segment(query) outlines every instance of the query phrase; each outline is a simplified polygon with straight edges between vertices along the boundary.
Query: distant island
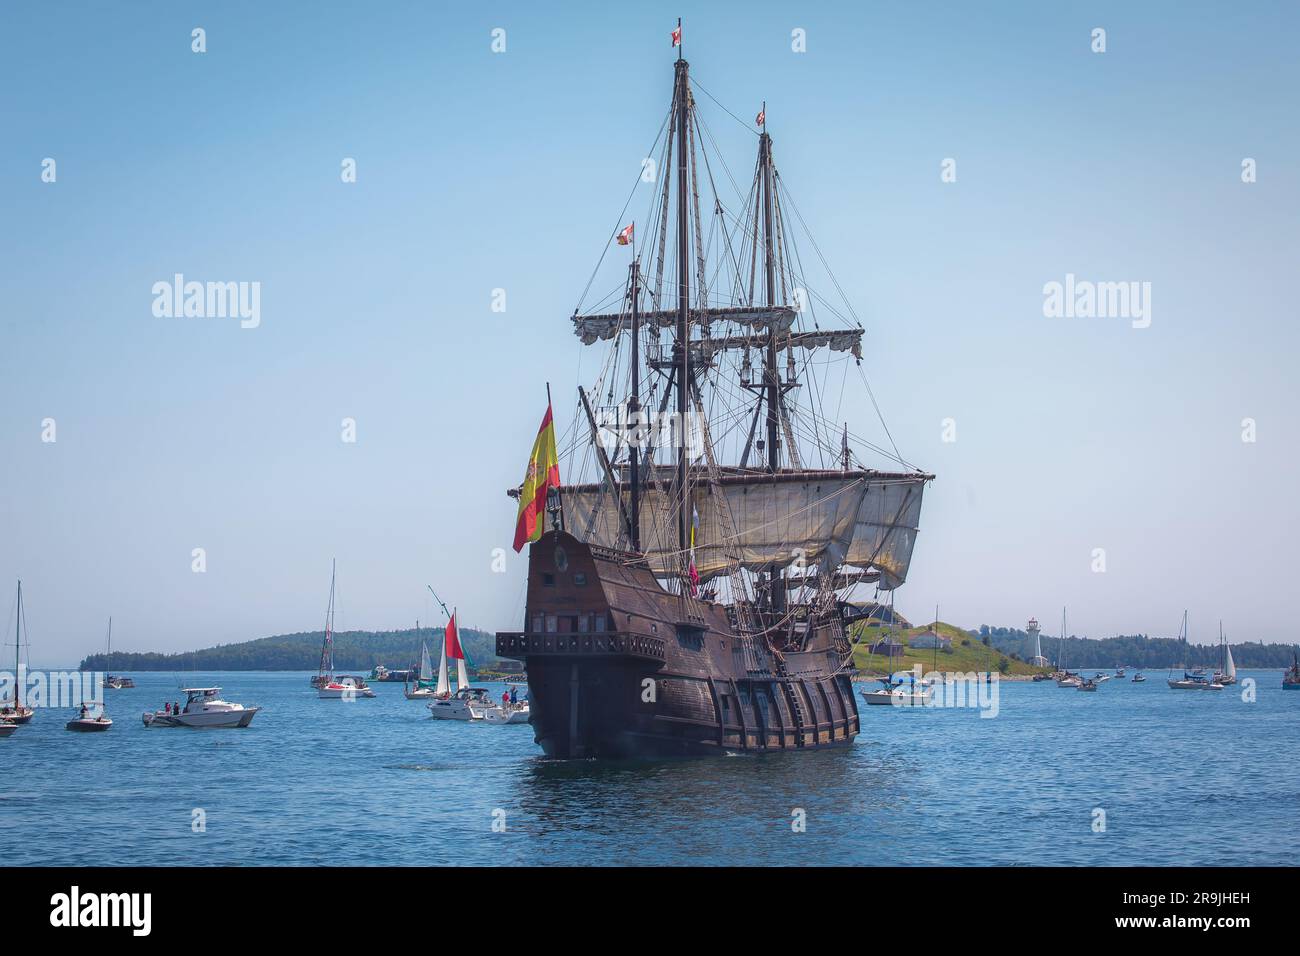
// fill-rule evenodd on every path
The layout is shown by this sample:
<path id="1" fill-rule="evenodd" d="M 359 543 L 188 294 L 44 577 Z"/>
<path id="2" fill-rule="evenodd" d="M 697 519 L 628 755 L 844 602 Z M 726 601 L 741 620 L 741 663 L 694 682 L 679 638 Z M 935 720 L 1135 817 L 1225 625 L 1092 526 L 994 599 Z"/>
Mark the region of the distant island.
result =
<path id="1" fill-rule="evenodd" d="M 854 649 L 854 664 L 863 675 L 880 675 L 911 669 L 918 664 L 923 671 L 997 673 L 1007 676 L 1026 676 L 1044 671 L 983 642 L 976 634 L 941 621 L 937 627 L 931 625 L 914 627 L 855 625 L 851 635 L 858 639 Z"/>
<path id="2" fill-rule="evenodd" d="M 112 652 L 113 672 L 144 671 L 242 671 L 315 670 L 319 667 L 323 631 L 280 635 L 175 654 Z M 443 628 L 412 628 L 398 631 L 344 631 L 333 634 L 333 658 L 336 672 L 370 672 L 375 665 L 383 664 L 390 669 L 403 669 L 418 666 L 422 641 L 427 642 L 436 668 Z M 501 662 L 495 655 L 495 636 L 487 632 L 461 627 L 459 637 L 471 666 L 477 669 L 493 668 Z M 79 663 L 82 670 L 109 671 L 107 655 L 101 653 L 87 656 Z"/>

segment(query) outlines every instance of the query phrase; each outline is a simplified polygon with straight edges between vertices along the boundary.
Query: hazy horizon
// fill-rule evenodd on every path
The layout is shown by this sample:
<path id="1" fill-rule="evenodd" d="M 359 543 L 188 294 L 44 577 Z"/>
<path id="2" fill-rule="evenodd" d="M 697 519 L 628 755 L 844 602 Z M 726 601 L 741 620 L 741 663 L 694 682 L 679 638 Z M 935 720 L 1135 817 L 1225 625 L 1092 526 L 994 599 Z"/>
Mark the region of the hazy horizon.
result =
<path id="1" fill-rule="evenodd" d="M 684 3 L 658 10 L 496 4 L 491 13 L 428 5 L 385 5 L 359 18 L 298 4 L 4 6 L 0 13 L 6 148 L 0 155 L 5 312 L 0 318 L 0 586 L 4 641 L 12 642 L 14 580 L 22 576 L 34 664 L 65 664 L 102 650 L 110 614 L 116 650 L 173 652 L 321 628 L 333 557 L 338 559 L 338 631 L 442 626 L 428 583 L 472 626 L 487 631 L 521 626 L 525 557 L 510 552 L 518 485 L 551 384 L 560 431 L 573 425 L 575 384 L 590 382 L 598 351 L 579 344 L 568 321 L 669 103 L 673 70 L 668 31 L 683 16 L 686 55 L 730 167 L 747 176 L 754 143 L 711 100 L 748 119 L 763 101 L 783 177 L 866 329 L 863 367 L 902 455 L 938 477 L 927 489 L 914 559 L 896 606 L 910 621 L 1020 627 L 1033 615 L 1051 632 L 1066 604 L 1072 634 L 1174 636 L 1187 607 L 1193 643 L 1257 641 L 1291 643 L 1289 548 L 1299 532 L 1295 292 L 1300 139 L 1293 120 L 1300 65 L 1292 48 L 1300 11 L 1279 3 L 1222 9 L 1208 4 L 931 6 Z M 259 319 L 156 317 L 154 285 L 179 274 L 199 282 L 260 282 Z M 1149 326 L 1124 318 L 1046 317 L 1045 285 L 1078 281 L 1149 283 Z M 855 432 L 880 438 L 873 410 L 865 405 L 845 412 Z M 205 29 L 206 53 L 192 52 L 193 28 Z M 806 53 L 790 49 L 793 29 L 806 31 Z M 507 549 L 505 573 L 491 570 L 495 548 Z M 493 290 L 507 290 L 507 311 L 492 311 Z M 494 28 L 506 30 L 506 52 L 492 52 Z M 1096 27 L 1106 29 L 1105 53 L 1090 49 Z"/>

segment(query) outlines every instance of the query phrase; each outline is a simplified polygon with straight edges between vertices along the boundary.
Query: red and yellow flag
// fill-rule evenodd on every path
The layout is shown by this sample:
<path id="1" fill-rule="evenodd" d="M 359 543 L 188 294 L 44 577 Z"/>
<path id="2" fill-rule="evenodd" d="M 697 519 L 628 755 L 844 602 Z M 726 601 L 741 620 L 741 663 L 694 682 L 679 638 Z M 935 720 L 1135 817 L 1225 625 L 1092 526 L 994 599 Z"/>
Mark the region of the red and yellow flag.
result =
<path id="1" fill-rule="evenodd" d="M 548 488 L 561 486 L 556 441 L 551 408 L 549 404 L 542 422 L 528 465 L 521 491 L 514 544 L 514 550 L 520 551 L 525 543 L 538 540 L 545 529 L 545 513 Z"/>

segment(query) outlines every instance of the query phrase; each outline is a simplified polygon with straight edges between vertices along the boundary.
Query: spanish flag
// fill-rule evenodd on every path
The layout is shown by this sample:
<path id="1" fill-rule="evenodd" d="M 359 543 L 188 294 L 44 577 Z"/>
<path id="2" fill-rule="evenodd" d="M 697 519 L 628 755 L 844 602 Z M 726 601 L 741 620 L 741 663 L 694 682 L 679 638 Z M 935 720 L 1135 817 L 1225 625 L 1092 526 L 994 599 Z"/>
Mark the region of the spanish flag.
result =
<path id="1" fill-rule="evenodd" d="M 560 488 L 560 476 L 552 411 L 549 402 L 530 459 L 520 493 L 519 508 L 513 550 L 520 551 L 525 543 L 538 540 L 545 529 L 545 515 L 547 492 L 550 487 Z"/>

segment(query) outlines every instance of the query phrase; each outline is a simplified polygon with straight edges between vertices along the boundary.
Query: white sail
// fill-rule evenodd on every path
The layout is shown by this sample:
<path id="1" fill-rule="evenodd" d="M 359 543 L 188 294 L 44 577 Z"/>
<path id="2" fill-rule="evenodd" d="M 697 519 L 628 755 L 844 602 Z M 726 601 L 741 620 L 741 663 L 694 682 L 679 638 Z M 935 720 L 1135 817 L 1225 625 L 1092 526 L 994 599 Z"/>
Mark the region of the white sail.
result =
<path id="1" fill-rule="evenodd" d="M 1226 655 L 1225 675 L 1230 678 L 1236 678 L 1236 672 L 1235 663 L 1232 656 L 1230 646 L 1225 645 Z"/>
<path id="2" fill-rule="evenodd" d="M 445 638 L 442 642 L 442 647 L 438 674 L 438 678 L 435 693 L 440 696 L 446 696 L 450 694 L 450 687 L 448 675 L 448 668 Z"/>
<path id="3" fill-rule="evenodd" d="M 891 588 L 905 580 L 915 541 L 925 476 L 863 472 L 808 471 L 767 476 L 727 476 L 711 488 L 704 478 L 691 490 L 697 523 L 695 565 L 702 581 L 727 572 L 734 561 L 755 572 L 776 565 L 784 567 L 796 561 L 836 568 L 845 563 L 881 571 L 882 587 Z M 617 497 L 598 485 L 564 487 L 562 497 L 570 531 L 594 544 L 622 549 L 627 543 Z M 671 575 L 678 571 L 675 501 L 666 482 L 658 481 L 644 487 L 640 504 L 642 545 L 656 574 Z"/>
<path id="4" fill-rule="evenodd" d="M 426 643 L 422 641 L 422 649 L 419 673 L 419 680 L 427 681 L 433 678 L 431 661 Z"/>
<path id="5" fill-rule="evenodd" d="M 464 658 L 457 658 L 457 688 L 461 689 L 469 686 L 469 682 L 467 674 L 466 662 Z"/>

